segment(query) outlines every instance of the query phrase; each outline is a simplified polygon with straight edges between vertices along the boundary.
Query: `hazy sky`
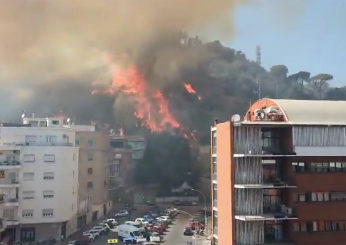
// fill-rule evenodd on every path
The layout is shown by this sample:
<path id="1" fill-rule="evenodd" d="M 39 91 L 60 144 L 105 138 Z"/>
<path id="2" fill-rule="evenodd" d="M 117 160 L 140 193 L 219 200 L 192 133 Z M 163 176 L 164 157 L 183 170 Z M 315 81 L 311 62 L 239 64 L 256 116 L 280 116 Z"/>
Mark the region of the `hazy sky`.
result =
<path id="1" fill-rule="evenodd" d="M 273 16 L 273 9 L 277 7 L 274 2 L 281 2 L 278 0 L 260 0 L 264 4 L 254 7 L 243 7 L 238 9 L 237 20 L 237 26 L 238 32 L 235 40 L 226 44 L 228 46 L 244 52 L 249 59 L 255 59 L 255 51 L 256 45 L 260 45 L 262 52 L 262 65 L 268 69 L 273 65 L 282 64 L 287 66 L 291 74 L 302 70 L 311 72 L 312 75 L 320 73 L 329 73 L 334 75 L 334 85 L 346 85 L 346 0 L 288 0 L 291 2 L 305 2 L 305 4 L 301 4 L 302 8 L 296 9 L 297 15 L 290 14 L 296 11 L 292 7 L 288 5 L 289 11 L 278 7 L 277 16 Z"/>

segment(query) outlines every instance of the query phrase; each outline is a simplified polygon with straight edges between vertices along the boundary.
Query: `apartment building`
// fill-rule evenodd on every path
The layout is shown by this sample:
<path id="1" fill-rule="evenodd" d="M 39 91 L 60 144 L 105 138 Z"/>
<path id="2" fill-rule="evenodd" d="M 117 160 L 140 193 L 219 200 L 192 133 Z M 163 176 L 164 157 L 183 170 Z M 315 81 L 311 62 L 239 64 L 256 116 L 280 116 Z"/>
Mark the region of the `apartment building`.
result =
<path id="1" fill-rule="evenodd" d="M 2 124 L 0 129 L 0 212 L 2 237 L 10 235 L 16 241 L 29 242 L 54 238 L 58 239 L 61 235 L 68 236 L 68 227 L 74 226 L 74 217 L 78 208 L 78 169 L 79 149 L 75 145 L 75 129 L 69 126 L 67 122 L 61 118 L 29 118 L 23 117 L 23 124 Z"/>
<path id="2" fill-rule="evenodd" d="M 123 186 L 131 180 L 131 171 L 135 166 L 138 160 L 140 160 L 143 156 L 146 145 L 145 143 L 145 139 L 141 136 L 136 135 L 132 136 L 122 136 L 118 135 L 116 136 L 112 136 L 110 140 L 110 145 L 112 150 L 112 154 L 110 170 L 110 178 L 112 185 L 115 189 L 119 186 Z"/>
<path id="3" fill-rule="evenodd" d="M 266 98 L 258 101 L 249 108 L 243 119 L 238 115 L 233 116 L 231 121 L 221 123 L 216 120 L 214 125 L 211 129 L 211 143 L 212 157 L 211 162 L 212 176 L 213 238 L 214 245 L 292 244 L 299 245 L 342 245 L 346 243 L 346 167 L 346 101 L 306 101 L 270 99 Z"/>
<path id="4" fill-rule="evenodd" d="M 112 203 L 110 200 L 108 191 L 109 187 L 109 168 L 111 156 L 108 132 L 78 130 L 76 133 L 76 138 L 75 145 L 80 147 L 78 171 L 79 175 L 79 186 L 78 190 L 79 206 L 77 222 L 77 227 L 80 228 L 105 215 L 112 207 Z"/>

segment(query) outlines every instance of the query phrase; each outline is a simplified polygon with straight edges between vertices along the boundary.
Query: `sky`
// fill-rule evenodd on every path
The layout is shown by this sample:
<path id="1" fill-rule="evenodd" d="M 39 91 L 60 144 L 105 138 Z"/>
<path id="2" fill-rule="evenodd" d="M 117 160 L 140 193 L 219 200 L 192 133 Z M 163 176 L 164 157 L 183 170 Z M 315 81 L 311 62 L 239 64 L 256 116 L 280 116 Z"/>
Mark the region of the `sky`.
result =
<path id="1" fill-rule="evenodd" d="M 287 5 L 283 4 L 280 5 L 281 0 L 260 0 L 261 5 L 253 6 L 245 6 L 237 9 L 236 18 L 237 32 L 234 40 L 224 43 L 225 45 L 245 53 L 248 58 L 252 60 L 256 60 L 256 45 L 260 45 L 262 56 L 261 63 L 267 69 L 274 65 L 286 65 L 290 74 L 302 71 L 309 71 L 313 75 L 320 73 L 325 73 L 332 74 L 334 78 L 332 86 L 346 86 L 346 80 L 346 36 L 346 0 L 289 0 L 291 4 Z"/>

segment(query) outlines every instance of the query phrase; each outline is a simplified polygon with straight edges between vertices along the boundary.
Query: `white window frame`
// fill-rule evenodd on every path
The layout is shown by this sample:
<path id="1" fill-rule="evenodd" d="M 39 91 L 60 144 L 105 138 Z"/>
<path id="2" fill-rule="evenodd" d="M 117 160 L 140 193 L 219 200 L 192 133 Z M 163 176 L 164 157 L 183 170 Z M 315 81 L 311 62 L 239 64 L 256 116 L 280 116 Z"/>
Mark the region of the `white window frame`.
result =
<path id="1" fill-rule="evenodd" d="M 23 210 L 22 211 L 22 217 L 25 218 L 33 218 L 34 210 L 32 209 L 25 209 Z"/>
<path id="2" fill-rule="evenodd" d="M 55 154 L 44 154 L 43 161 L 46 162 L 55 162 L 56 158 L 55 159 Z M 51 158 L 53 159 L 50 159 Z"/>
<path id="3" fill-rule="evenodd" d="M 42 216 L 45 217 L 53 217 L 54 215 L 54 209 L 42 209 Z"/>
<path id="4" fill-rule="evenodd" d="M 54 176 L 55 178 L 54 173 L 55 172 L 44 172 L 43 175 L 43 179 L 46 180 L 54 180 Z"/>
<path id="5" fill-rule="evenodd" d="M 34 199 L 35 197 L 35 191 L 23 191 L 22 196 L 23 194 L 23 199 L 27 199 L 25 200 L 30 199 Z"/>
<path id="6" fill-rule="evenodd" d="M 23 180 L 26 181 L 30 181 L 35 180 L 35 173 L 33 172 L 24 172 L 23 175 Z"/>
<path id="7" fill-rule="evenodd" d="M 54 191 L 52 190 L 44 190 L 43 193 L 43 198 L 54 198 Z"/>
<path id="8" fill-rule="evenodd" d="M 23 162 L 35 162 L 35 155 L 33 154 L 24 154 L 23 157 Z M 27 160 L 25 158 L 27 157 L 27 158 L 31 158 Z"/>

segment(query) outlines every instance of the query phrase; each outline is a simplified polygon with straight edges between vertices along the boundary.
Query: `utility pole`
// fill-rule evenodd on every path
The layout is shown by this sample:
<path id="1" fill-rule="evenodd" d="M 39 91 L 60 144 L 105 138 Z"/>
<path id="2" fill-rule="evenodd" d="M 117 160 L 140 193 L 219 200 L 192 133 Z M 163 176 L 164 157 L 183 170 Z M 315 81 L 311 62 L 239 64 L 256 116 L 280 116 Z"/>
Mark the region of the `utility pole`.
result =
<path id="1" fill-rule="evenodd" d="M 257 81 L 258 86 L 258 90 L 255 90 L 255 93 L 258 94 L 258 98 L 260 101 L 261 97 L 261 86 L 260 81 Z"/>
<path id="2" fill-rule="evenodd" d="M 258 44 L 256 47 L 256 62 L 260 67 L 261 65 L 261 48 Z"/>

